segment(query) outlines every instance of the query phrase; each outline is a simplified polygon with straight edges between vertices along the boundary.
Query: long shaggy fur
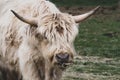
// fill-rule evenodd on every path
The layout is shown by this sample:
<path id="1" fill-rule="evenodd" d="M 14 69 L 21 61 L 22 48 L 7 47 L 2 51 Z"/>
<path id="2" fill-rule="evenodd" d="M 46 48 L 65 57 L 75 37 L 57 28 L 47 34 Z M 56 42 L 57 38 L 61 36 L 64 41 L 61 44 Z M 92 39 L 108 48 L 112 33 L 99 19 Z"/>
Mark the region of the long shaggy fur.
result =
<path id="1" fill-rule="evenodd" d="M 17 72 L 21 74 L 22 74 L 24 80 L 58 80 L 61 78 L 62 72 L 64 70 L 60 69 L 56 64 L 55 66 L 56 61 L 54 56 L 58 53 L 65 52 L 69 53 L 71 56 L 70 60 L 72 60 L 73 56 L 75 52 L 73 44 L 75 38 L 78 33 L 78 29 L 74 20 L 72 16 L 68 14 L 60 12 L 53 3 L 43 0 L 0 0 L 0 46 L 0 57 L 2 57 L 3 58 L 5 62 L 4 63 L 12 67 Z M 14 16 L 10 10 L 14 10 L 21 15 L 28 18 L 37 18 L 38 22 L 37 26 L 32 26 L 21 21 Z"/>

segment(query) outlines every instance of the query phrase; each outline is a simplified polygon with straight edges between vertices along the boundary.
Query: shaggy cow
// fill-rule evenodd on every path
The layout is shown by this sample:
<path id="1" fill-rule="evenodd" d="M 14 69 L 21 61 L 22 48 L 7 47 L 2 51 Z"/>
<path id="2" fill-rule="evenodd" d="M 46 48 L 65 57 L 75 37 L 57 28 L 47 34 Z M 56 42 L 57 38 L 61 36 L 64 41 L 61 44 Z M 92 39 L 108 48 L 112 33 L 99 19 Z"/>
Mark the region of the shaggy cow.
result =
<path id="1" fill-rule="evenodd" d="M 60 12 L 53 3 L 50 2 L 45 0 L 6 0 L 7 1 L 6 6 L 3 2 L 4 6 L 3 4 L 0 11 L 0 56 L 2 60 L 6 64 L 13 68 L 17 73 L 22 74 L 23 78 L 23 80 L 60 80 L 61 76 L 62 76 L 62 72 L 66 67 L 72 63 L 72 60 L 75 54 L 73 43 L 77 34 L 78 34 L 78 29 L 77 24 L 87 18 L 95 12 L 98 8 L 98 7 L 87 13 L 81 15 L 73 16 L 69 14 Z M 5 2 L 5 0 L 4 0 L 2 1 Z"/>

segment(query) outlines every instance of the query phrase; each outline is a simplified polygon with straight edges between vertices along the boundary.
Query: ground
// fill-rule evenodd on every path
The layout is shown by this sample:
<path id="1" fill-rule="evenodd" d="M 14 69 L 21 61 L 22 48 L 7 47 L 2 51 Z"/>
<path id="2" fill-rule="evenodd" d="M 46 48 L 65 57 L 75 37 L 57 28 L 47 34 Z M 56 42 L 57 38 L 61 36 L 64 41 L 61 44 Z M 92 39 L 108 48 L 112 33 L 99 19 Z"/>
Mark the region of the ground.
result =
<path id="1" fill-rule="evenodd" d="M 68 68 L 64 74 L 64 76 L 62 80 L 120 80 L 120 66 L 119 68 L 120 64 L 120 59 L 114 58 L 106 58 L 91 56 L 80 56 L 78 57 L 77 55 L 77 58 L 75 60 L 74 66 L 73 64 L 70 68 Z"/>

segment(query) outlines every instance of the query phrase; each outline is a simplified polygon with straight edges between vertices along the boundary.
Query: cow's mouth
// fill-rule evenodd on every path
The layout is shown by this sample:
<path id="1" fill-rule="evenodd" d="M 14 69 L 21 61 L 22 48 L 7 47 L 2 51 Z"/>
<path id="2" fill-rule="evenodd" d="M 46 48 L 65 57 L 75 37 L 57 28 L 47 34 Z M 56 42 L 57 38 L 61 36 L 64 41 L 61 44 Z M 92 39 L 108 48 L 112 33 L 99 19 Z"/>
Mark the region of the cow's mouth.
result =
<path id="1" fill-rule="evenodd" d="M 72 63 L 73 62 L 61 63 L 57 62 L 59 63 L 56 63 L 56 64 L 59 68 L 63 70 L 70 66 Z"/>

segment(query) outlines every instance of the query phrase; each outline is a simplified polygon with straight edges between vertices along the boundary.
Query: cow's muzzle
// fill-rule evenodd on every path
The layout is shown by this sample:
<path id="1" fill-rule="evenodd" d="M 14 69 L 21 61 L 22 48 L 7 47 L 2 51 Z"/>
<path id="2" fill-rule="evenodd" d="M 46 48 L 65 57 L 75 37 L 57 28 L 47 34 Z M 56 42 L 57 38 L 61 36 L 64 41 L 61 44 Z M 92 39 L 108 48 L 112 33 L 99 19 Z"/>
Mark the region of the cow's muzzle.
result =
<path id="1" fill-rule="evenodd" d="M 62 63 L 67 63 L 69 60 L 69 54 L 65 53 L 58 53 L 60 54 L 56 54 L 56 58 L 57 62 Z"/>
<path id="2" fill-rule="evenodd" d="M 55 57 L 57 61 L 57 65 L 59 65 L 59 67 L 63 69 L 70 65 L 72 62 L 70 59 L 71 59 L 71 58 L 70 54 L 66 53 L 59 53 L 58 55 L 57 53 Z"/>

